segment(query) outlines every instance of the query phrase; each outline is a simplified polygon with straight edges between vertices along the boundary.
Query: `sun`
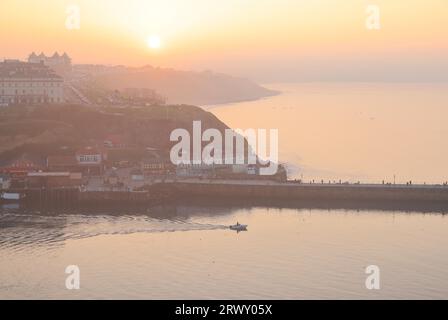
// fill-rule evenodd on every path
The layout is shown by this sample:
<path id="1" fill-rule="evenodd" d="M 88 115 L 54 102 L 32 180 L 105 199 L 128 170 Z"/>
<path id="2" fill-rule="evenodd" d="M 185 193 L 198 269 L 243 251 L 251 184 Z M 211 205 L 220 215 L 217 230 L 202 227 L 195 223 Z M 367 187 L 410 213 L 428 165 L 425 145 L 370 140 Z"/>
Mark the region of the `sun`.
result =
<path id="1" fill-rule="evenodd" d="M 159 36 L 157 35 L 152 35 L 147 38 L 147 46 L 152 49 L 159 49 L 161 46 L 161 40 Z"/>

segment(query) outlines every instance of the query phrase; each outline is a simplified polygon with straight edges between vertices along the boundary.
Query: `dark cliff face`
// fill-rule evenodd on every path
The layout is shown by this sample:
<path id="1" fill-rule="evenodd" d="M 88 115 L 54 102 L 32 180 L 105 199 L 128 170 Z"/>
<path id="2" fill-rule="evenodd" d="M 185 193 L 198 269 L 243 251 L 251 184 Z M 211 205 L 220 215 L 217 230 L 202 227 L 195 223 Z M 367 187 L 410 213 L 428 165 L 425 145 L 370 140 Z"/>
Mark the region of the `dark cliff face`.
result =
<path id="1" fill-rule="evenodd" d="M 228 127 L 212 114 L 194 106 L 182 105 L 156 106 L 137 109 L 133 108 L 96 108 L 77 106 L 59 106 L 26 108 L 26 107 L 4 109 L 0 114 L 0 139 L 2 143 L 0 147 L 0 165 L 24 154 L 28 154 L 38 157 L 44 157 L 49 154 L 60 153 L 65 149 L 73 149 L 83 146 L 102 146 L 105 139 L 111 135 L 126 137 L 126 143 L 134 147 L 143 149 L 149 147 L 158 149 L 164 152 L 168 152 L 174 142 L 170 142 L 170 133 L 177 128 L 187 129 L 191 135 L 193 121 L 200 120 L 202 124 L 202 130 L 209 128 L 215 128 L 223 132 Z"/>

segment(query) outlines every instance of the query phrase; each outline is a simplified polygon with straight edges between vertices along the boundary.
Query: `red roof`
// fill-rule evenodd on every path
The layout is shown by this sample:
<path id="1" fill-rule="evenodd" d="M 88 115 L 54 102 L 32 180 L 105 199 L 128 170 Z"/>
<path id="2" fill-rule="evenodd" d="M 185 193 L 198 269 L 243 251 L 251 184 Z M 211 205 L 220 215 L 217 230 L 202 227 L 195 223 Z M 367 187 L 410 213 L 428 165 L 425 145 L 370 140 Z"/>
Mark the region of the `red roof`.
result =
<path id="1" fill-rule="evenodd" d="M 28 172 L 35 171 L 42 169 L 42 167 L 37 165 L 33 162 L 29 160 L 22 159 L 18 159 L 10 165 L 2 168 L 0 168 L 0 172 L 18 173 Z"/>
<path id="2" fill-rule="evenodd" d="M 20 159 L 18 160 L 17 160 L 10 165 L 10 168 L 21 169 L 35 169 L 39 167 L 33 162 L 29 160 Z"/>
<path id="3" fill-rule="evenodd" d="M 77 162 L 75 156 L 49 156 L 47 159 L 47 166 L 73 166 L 77 165 Z"/>
<path id="4" fill-rule="evenodd" d="M 124 135 L 115 134 L 114 135 L 110 135 L 108 136 L 103 140 L 108 141 L 109 141 L 114 145 L 122 145 L 126 144 L 126 137 L 122 136 Z"/>

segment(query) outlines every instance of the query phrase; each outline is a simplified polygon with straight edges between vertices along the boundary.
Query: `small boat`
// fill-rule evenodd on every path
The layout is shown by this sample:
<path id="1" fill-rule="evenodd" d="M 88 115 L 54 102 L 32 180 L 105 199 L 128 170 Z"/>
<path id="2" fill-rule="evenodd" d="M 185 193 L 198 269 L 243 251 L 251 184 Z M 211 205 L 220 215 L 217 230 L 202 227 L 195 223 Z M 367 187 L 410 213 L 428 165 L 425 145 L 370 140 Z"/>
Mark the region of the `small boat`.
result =
<path id="1" fill-rule="evenodd" d="M 233 225 L 229 226 L 230 230 L 239 231 L 237 232 L 242 231 L 247 231 L 247 225 L 239 224 L 238 221 L 236 225 Z"/>

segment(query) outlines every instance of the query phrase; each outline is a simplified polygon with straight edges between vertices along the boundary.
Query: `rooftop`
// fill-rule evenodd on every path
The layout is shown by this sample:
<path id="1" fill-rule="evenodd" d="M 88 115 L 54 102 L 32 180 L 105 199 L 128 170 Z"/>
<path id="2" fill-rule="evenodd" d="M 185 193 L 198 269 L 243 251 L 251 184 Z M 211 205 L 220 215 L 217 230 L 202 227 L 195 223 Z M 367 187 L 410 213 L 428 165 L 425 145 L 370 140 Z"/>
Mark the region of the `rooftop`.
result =
<path id="1" fill-rule="evenodd" d="M 49 79 L 56 80 L 62 80 L 62 78 L 56 74 L 53 70 L 46 66 L 42 63 L 32 63 L 24 62 L 17 60 L 5 60 L 2 62 L 0 62 L 0 78 L 8 79 L 27 78 Z"/>
<path id="2" fill-rule="evenodd" d="M 78 150 L 77 150 L 76 154 L 77 156 L 82 155 L 97 155 L 102 154 L 101 150 L 99 148 L 91 147 L 85 147 Z"/>
<path id="3" fill-rule="evenodd" d="M 34 52 L 33 52 L 28 56 L 28 60 L 30 60 L 41 59 L 42 61 L 57 60 L 62 58 L 63 60 L 70 61 L 71 59 L 67 54 L 65 51 L 61 56 L 57 51 L 52 55 L 48 56 L 46 56 L 43 52 L 38 55 Z"/>
<path id="4" fill-rule="evenodd" d="M 70 177 L 70 172 L 30 172 L 32 173 L 28 173 L 28 177 Z"/>
<path id="5" fill-rule="evenodd" d="M 48 156 L 47 161 L 47 165 L 50 166 L 63 166 L 61 165 L 70 166 L 76 166 L 77 164 L 76 158 L 73 154 L 73 156 L 61 156 L 57 155 L 59 156 Z"/>

